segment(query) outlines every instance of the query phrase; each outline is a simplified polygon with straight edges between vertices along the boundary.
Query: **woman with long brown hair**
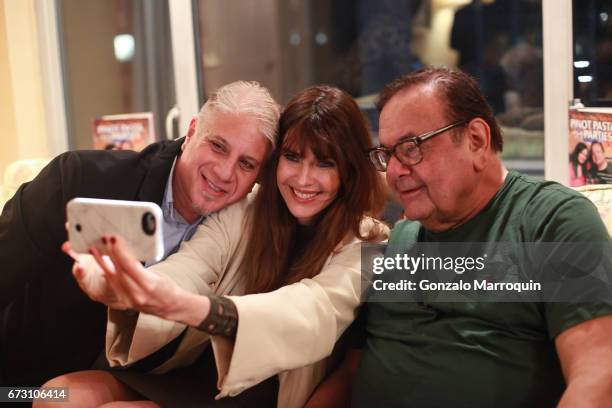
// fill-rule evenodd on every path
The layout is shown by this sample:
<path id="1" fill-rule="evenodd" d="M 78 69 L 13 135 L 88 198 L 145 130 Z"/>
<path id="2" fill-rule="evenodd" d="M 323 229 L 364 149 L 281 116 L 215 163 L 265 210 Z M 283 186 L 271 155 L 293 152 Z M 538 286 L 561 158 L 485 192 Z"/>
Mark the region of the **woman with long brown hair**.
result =
<path id="1" fill-rule="evenodd" d="M 365 119 L 353 99 L 343 91 L 329 86 L 315 86 L 299 92 L 288 104 L 280 118 L 278 148 L 267 162 L 260 176 L 261 185 L 255 196 L 208 217 L 193 238 L 165 261 L 146 269 L 132 257 L 120 237 L 105 237 L 107 258 L 93 250 L 97 264 L 81 262 L 75 266 L 74 272 L 82 288 L 91 296 L 91 281 L 104 282 L 106 295 L 101 296 L 98 285 L 95 299 L 110 306 L 106 351 L 111 366 L 131 366 L 131 370 L 89 371 L 69 374 L 50 381 L 45 387 L 80 385 L 70 396 L 72 404 L 97 406 L 114 401 L 128 401 L 135 406 L 185 406 L 191 402 L 199 406 L 302 406 L 325 373 L 325 358 L 330 354 L 336 340 L 353 320 L 361 295 L 361 243 L 386 239 L 387 228 L 369 216 L 378 214 L 382 207 L 383 195 L 380 177 L 366 156 L 371 142 Z M 234 396 L 264 380 L 241 396 L 214 401 L 215 379 L 220 390 L 218 397 Z M 167 373 L 162 375 L 142 374 L 135 369 Z"/>

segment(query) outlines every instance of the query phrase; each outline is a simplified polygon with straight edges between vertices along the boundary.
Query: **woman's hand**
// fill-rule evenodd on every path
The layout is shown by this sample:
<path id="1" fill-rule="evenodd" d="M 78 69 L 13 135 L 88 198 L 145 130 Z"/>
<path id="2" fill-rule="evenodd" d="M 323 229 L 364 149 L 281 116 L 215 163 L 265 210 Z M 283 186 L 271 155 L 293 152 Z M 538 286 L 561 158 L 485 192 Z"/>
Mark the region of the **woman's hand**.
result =
<path id="1" fill-rule="evenodd" d="M 87 294 L 90 299 L 104 304 L 112 308 L 119 309 L 123 309 L 119 303 L 117 298 L 108 285 L 104 276 L 104 272 L 92 255 L 88 254 L 81 254 L 74 251 L 69 242 L 64 242 L 61 248 L 63 252 L 70 256 L 75 262 L 73 266 L 72 273 L 81 289 Z M 108 267 L 112 268 L 113 266 L 108 257 L 102 257 L 104 262 L 108 263 Z"/>
<path id="2" fill-rule="evenodd" d="M 75 253 L 66 241 L 61 249 L 75 260 L 73 274 L 82 290 L 93 300 L 103 303 L 111 308 L 119 310 L 133 310 L 157 316 L 169 320 L 173 320 L 197 327 L 209 313 L 210 303 L 208 296 L 195 294 L 185 291 L 169 278 L 148 270 L 133 256 L 126 243 L 118 236 L 102 237 L 105 255 L 101 254 L 96 248 L 90 248 L 90 255 Z"/>
<path id="3" fill-rule="evenodd" d="M 172 315 L 182 290 L 175 282 L 164 276 L 159 275 L 148 270 L 135 258 L 123 239 L 118 236 L 102 237 L 108 259 L 100 254 L 95 248 L 91 248 L 92 255 L 103 272 L 103 276 L 110 290 L 116 298 L 115 305 L 123 309 L 132 309 L 137 311 L 154 315 L 164 318 L 168 318 Z"/>

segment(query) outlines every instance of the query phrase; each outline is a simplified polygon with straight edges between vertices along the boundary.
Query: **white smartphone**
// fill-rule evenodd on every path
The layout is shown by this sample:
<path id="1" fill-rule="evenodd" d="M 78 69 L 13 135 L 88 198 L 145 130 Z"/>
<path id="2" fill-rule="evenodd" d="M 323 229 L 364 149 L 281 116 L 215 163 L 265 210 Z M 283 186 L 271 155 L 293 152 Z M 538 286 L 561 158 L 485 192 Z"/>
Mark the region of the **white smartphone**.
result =
<path id="1" fill-rule="evenodd" d="M 135 256 L 143 262 L 153 262 L 161 260 L 164 253 L 162 228 L 163 222 L 162 211 L 156 203 L 145 202 L 84 198 L 75 198 L 67 203 L 68 236 L 72 249 L 83 254 L 92 246 L 104 253 L 104 247 L 101 241 L 102 235 L 119 235 L 128 242 Z"/>

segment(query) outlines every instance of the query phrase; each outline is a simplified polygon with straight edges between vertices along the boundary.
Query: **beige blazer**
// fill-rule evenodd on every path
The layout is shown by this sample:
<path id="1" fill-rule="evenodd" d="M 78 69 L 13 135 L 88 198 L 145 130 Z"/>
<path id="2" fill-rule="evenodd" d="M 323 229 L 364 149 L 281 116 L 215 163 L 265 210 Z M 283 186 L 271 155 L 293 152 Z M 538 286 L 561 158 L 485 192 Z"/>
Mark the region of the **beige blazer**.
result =
<path id="1" fill-rule="evenodd" d="M 269 293 L 240 296 L 243 292 L 240 276 L 240 269 L 245 247 L 245 217 L 250 208 L 246 199 L 208 218 L 189 241 L 182 244 L 179 252 L 151 268 L 154 272 L 169 276 L 185 289 L 195 293 L 205 294 L 230 295 L 238 308 L 239 322 L 235 340 L 216 335 L 211 339 L 218 370 L 220 392 L 217 398 L 233 396 L 277 373 L 280 382 L 278 407 L 302 407 L 325 374 L 326 358 L 330 354 L 337 339 L 353 320 L 360 301 L 361 287 L 361 242 L 356 240 L 339 248 L 330 256 L 321 272 L 313 278 L 304 280 Z M 106 343 L 106 353 L 111 366 L 126 366 L 145 357 L 162 347 L 180 334 L 187 326 L 150 315 L 109 310 Z M 189 327 L 174 356 L 153 371 L 162 373 L 192 363 L 211 340 L 210 335 Z M 389 231 L 379 223 L 367 218 L 361 225 L 364 230 L 379 228 L 382 240 Z"/>

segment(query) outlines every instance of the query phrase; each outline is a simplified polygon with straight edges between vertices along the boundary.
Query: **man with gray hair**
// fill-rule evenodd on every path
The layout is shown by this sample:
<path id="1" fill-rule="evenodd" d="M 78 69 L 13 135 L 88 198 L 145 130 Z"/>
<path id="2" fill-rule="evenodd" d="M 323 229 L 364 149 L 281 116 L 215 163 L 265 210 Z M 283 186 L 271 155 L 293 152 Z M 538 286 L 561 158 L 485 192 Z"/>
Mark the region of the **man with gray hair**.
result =
<path id="1" fill-rule="evenodd" d="M 154 143 L 140 153 L 123 151 L 77 151 L 64 153 L 56 158 L 32 181 L 21 186 L 13 198 L 7 202 L 0 217 L 0 262 L 2 269 L 0 284 L 0 381 L 3 385 L 38 386 L 48 379 L 67 372 L 91 368 L 103 349 L 106 324 L 106 308 L 99 303 L 91 301 L 79 288 L 71 273 L 73 261 L 59 249 L 67 237 L 65 226 L 65 204 L 74 197 L 85 197 L 155 202 L 161 206 L 163 214 L 164 258 L 176 250 L 183 240 L 188 240 L 204 217 L 242 199 L 251 191 L 260 170 L 275 145 L 280 108 L 268 91 L 256 82 L 238 81 L 222 87 L 211 96 L 191 123 L 186 136 L 176 141 Z"/>

